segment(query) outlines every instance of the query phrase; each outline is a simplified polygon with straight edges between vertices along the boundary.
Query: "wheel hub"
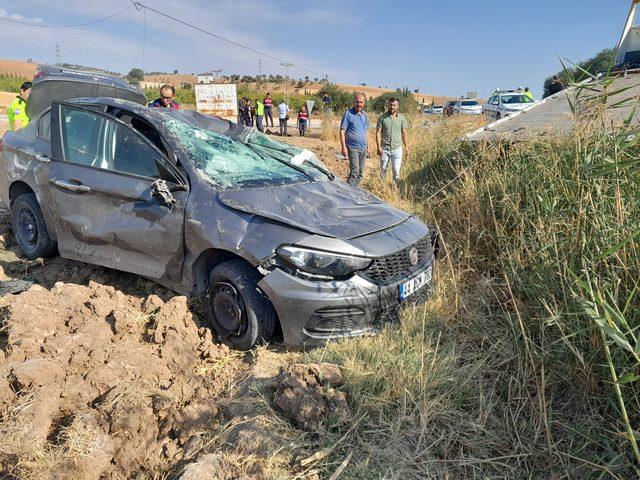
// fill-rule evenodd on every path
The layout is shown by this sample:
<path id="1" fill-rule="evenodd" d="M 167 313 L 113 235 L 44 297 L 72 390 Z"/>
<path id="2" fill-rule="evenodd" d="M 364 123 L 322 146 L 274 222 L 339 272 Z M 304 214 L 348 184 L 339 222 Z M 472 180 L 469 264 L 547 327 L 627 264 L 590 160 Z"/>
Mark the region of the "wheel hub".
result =
<path id="1" fill-rule="evenodd" d="M 230 335 L 239 335 L 246 329 L 246 325 L 244 309 L 244 304 L 241 296 L 237 290 L 232 284 L 224 282 L 217 282 L 211 286 L 210 300 L 215 318 L 221 327 Z"/>
<path id="2" fill-rule="evenodd" d="M 31 247 L 37 246 L 38 236 L 38 230 L 36 220 L 34 214 L 28 209 L 21 209 L 18 215 L 18 221 L 16 227 L 16 235 L 26 244 Z"/>

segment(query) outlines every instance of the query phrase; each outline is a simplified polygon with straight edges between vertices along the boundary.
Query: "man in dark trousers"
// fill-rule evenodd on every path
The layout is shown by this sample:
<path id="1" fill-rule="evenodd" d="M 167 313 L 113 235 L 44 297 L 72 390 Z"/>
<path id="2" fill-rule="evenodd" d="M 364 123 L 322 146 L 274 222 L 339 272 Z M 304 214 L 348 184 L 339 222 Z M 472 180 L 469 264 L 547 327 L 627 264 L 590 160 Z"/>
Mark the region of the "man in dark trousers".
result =
<path id="1" fill-rule="evenodd" d="M 365 95 L 357 92 L 354 96 L 354 106 L 345 112 L 342 118 L 340 129 L 340 138 L 343 156 L 349 158 L 350 166 L 349 175 L 347 181 L 351 186 L 359 186 L 364 174 L 366 158 L 371 156 L 371 151 L 368 136 L 369 122 L 367 114 L 364 110 L 365 102 Z"/>

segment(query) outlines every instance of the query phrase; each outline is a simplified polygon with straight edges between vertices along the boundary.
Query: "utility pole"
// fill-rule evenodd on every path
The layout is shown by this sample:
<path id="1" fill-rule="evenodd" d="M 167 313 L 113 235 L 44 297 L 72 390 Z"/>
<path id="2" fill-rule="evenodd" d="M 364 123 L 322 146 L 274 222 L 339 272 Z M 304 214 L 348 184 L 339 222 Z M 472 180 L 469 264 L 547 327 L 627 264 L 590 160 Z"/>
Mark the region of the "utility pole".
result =
<path id="1" fill-rule="evenodd" d="M 60 65 L 61 53 L 61 49 L 59 44 L 57 42 L 55 45 L 55 52 L 56 60 L 56 64 Z"/>
<path id="2" fill-rule="evenodd" d="M 288 106 L 289 104 L 289 100 L 287 88 L 288 88 L 289 74 L 289 68 L 293 66 L 294 66 L 294 64 L 284 62 L 286 63 L 281 63 L 281 66 L 285 67 L 285 79 L 284 96 L 285 102 Z"/>
<path id="3" fill-rule="evenodd" d="M 262 60 L 260 56 L 258 66 L 258 89 L 261 93 L 262 89 Z"/>

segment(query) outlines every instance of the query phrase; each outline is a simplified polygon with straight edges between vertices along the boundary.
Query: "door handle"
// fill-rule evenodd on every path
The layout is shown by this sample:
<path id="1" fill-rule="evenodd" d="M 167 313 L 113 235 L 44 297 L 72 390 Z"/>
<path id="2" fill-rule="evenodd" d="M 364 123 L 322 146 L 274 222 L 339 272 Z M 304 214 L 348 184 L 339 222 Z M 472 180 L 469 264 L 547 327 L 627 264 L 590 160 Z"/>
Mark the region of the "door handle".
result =
<path id="1" fill-rule="evenodd" d="M 37 161 L 44 163 L 50 163 L 50 160 L 48 156 L 46 155 L 44 155 L 36 154 L 35 157 Z"/>
<path id="2" fill-rule="evenodd" d="M 90 187 L 81 184 L 77 184 L 60 180 L 55 180 L 53 183 L 58 187 L 66 189 L 77 192 L 90 192 Z"/>

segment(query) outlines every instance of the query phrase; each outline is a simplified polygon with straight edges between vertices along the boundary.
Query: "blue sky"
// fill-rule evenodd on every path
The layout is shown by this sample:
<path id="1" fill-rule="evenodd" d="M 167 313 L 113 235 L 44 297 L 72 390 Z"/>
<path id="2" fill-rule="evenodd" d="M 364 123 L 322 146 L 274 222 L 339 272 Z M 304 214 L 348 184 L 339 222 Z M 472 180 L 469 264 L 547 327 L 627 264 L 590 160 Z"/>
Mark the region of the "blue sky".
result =
<path id="1" fill-rule="evenodd" d="M 627 0 L 547 0 L 520 2 L 501 0 L 396 1 L 332 0 L 301 2 L 297 0 L 142 0 L 145 4 L 270 54 L 318 72 L 313 73 L 292 69 L 291 74 L 296 77 L 328 75 L 332 81 L 393 88 L 404 86 L 439 95 L 461 95 L 469 91 L 477 91 L 484 97 L 496 87 L 505 88 L 527 84 L 539 96 L 544 77 L 560 69 L 559 57 L 579 61 L 617 43 L 631 2 Z M 148 12 L 146 16 L 132 8 L 112 19 L 89 27 L 66 29 L 43 29 L 15 24 L 0 20 L 0 58 L 24 59 L 28 57 L 41 62 L 55 62 L 54 45 L 60 43 L 63 61 L 101 67 L 124 72 L 142 64 L 143 38 L 146 24 L 144 70 L 199 72 L 221 67 L 227 73 L 257 74 L 259 56 L 186 28 Z M 35 23 L 55 25 L 90 21 L 128 7 L 129 0 L 0 0 L 0 15 Z M 263 72 L 283 74 L 283 66 L 263 57 Z"/>

